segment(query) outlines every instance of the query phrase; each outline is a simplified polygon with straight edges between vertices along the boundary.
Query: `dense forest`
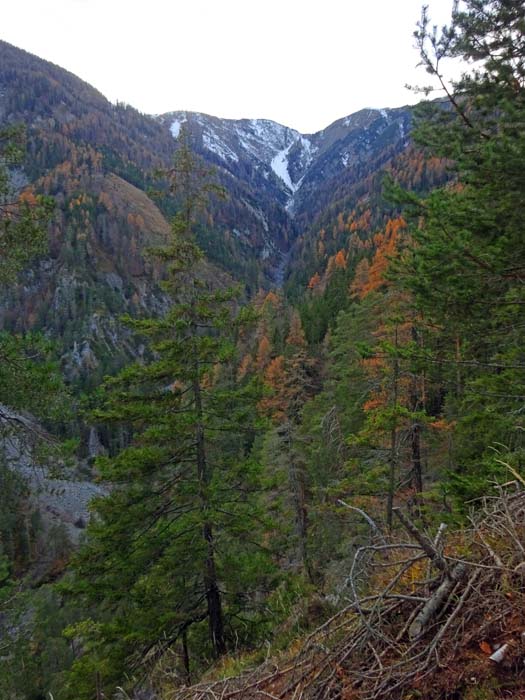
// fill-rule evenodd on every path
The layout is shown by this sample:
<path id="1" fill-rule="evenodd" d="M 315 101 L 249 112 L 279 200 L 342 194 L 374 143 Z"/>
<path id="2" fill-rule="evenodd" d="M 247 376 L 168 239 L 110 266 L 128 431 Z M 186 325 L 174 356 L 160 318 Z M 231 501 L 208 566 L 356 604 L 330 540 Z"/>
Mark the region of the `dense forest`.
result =
<path id="1" fill-rule="evenodd" d="M 449 26 L 434 28 L 425 8 L 414 34 L 426 80 L 418 107 L 379 117 L 366 109 L 345 133 L 337 121 L 294 212 L 278 184 L 231 157 L 232 172 L 204 154 L 188 119 L 174 140 L 163 125 L 123 105 L 111 106 L 93 89 L 60 69 L 42 66 L 6 44 L 4 84 L 30 74 L 34 89 L 13 91 L 0 113 L 0 694 L 10 700 L 211 700 L 216 698 L 493 700 L 525 697 L 525 233 L 525 7 L 517 0 L 465 0 L 455 5 Z M 463 76 L 450 84 L 446 72 L 449 59 L 462 59 Z M 336 169 L 333 144 L 344 137 L 350 149 Z M 376 139 L 365 160 L 360 128 Z M 258 210 L 253 190 L 258 182 L 267 189 Z M 268 254 L 269 227 L 276 239 Z"/>

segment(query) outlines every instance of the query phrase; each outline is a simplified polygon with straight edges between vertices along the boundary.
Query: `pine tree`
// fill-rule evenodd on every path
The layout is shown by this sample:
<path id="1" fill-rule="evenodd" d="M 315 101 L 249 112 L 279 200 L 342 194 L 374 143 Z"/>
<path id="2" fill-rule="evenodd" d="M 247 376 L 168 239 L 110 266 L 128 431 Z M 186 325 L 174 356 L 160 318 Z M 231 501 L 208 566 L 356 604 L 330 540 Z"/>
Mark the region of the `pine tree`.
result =
<path id="1" fill-rule="evenodd" d="M 124 669 L 139 668 L 147 660 L 156 659 L 175 643 L 182 643 L 186 676 L 190 675 L 191 654 L 197 666 L 211 653 L 216 657 L 224 654 L 233 636 L 239 642 L 251 634 L 250 614 L 255 625 L 253 593 L 269 571 L 268 556 L 258 541 L 259 522 L 263 519 L 257 508 L 258 466 L 250 454 L 255 414 L 254 384 L 247 381 L 241 389 L 236 384 L 236 331 L 243 315 L 236 311 L 235 290 L 215 288 L 193 236 L 200 209 L 211 194 L 218 192 L 209 172 L 190 151 L 187 133 L 182 132 L 173 169 L 169 173 L 172 191 L 178 202 L 170 244 L 153 252 L 165 261 L 168 276 L 165 286 L 174 303 L 164 318 L 128 321 L 149 342 L 154 359 L 148 363 L 132 365 L 108 383 L 106 403 L 96 414 L 97 420 L 120 423 L 133 433 L 127 449 L 97 463 L 103 477 L 115 485 L 110 495 L 98 502 L 87 545 L 77 558 L 75 589 L 85 593 L 87 602 L 96 603 L 100 619 L 93 627 L 87 622 L 76 629 L 89 631 L 93 639 L 91 650 L 73 667 L 72 678 L 83 683 L 88 697 L 96 668 L 105 687 L 114 679 L 121 680 Z M 247 615 L 242 628 L 236 629 L 235 618 L 241 611 Z M 208 643 L 203 638 L 203 624 L 208 626 Z"/>
<path id="2" fill-rule="evenodd" d="M 445 92 L 446 108 L 438 102 L 422 104 L 415 138 L 431 154 L 447 159 L 453 181 L 422 199 L 412 195 L 408 209 L 412 216 L 412 245 L 406 250 L 399 272 L 401 281 L 413 296 L 426 333 L 425 352 L 418 352 L 428 374 L 440 375 L 443 388 L 443 418 L 454 425 L 451 479 L 461 500 L 483 492 L 488 478 L 504 471 L 501 461 L 518 464 L 523 454 L 523 428 L 520 411 L 521 396 L 525 393 L 525 369 L 522 307 L 525 302 L 523 278 L 525 255 L 522 224 L 525 213 L 525 183 L 522 164 L 525 158 L 525 7 L 515 0 L 467 0 L 454 8 L 451 25 L 440 33 L 431 28 L 426 10 L 416 33 L 424 66 Z M 443 61 L 453 56 L 476 62 L 450 89 L 444 79 Z M 504 459 L 495 450 L 507 454 Z"/>

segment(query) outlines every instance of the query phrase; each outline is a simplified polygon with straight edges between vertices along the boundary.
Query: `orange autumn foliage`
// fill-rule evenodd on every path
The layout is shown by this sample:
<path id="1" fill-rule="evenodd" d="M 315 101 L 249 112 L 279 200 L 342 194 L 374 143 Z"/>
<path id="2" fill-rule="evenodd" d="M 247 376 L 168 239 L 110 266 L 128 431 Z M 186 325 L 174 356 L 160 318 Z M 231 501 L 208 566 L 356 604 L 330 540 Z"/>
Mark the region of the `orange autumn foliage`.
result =
<path id="1" fill-rule="evenodd" d="M 330 278 L 331 275 L 337 270 L 346 269 L 347 261 L 344 250 L 339 250 L 334 256 L 330 256 L 327 266 L 326 271 L 326 278 Z"/>
<path id="2" fill-rule="evenodd" d="M 482 652 L 486 655 L 490 655 L 493 653 L 493 649 L 491 645 L 485 640 L 483 640 L 479 643 L 479 647 Z"/>
<path id="3" fill-rule="evenodd" d="M 316 272 L 310 279 L 307 285 L 308 289 L 312 289 L 312 290 L 318 287 L 321 282 L 321 278 L 318 272 Z"/>
<path id="4" fill-rule="evenodd" d="M 291 318 L 289 332 L 286 341 L 287 346 L 304 347 L 306 346 L 306 340 L 300 317 L 298 313 L 294 311 Z"/>
<path id="5" fill-rule="evenodd" d="M 259 402 L 258 407 L 262 414 L 270 417 L 275 421 L 280 421 L 285 416 L 288 405 L 288 394 L 285 387 L 286 383 L 285 358 L 281 355 L 271 360 L 264 373 L 264 381 L 265 385 L 270 391 L 270 395 L 266 396 Z"/>
<path id="6" fill-rule="evenodd" d="M 339 250 L 336 255 L 334 261 L 335 267 L 339 269 L 346 269 L 347 265 L 347 260 L 345 254 L 343 250 Z"/>
<path id="7" fill-rule="evenodd" d="M 253 360 L 251 354 L 246 354 L 242 359 L 238 368 L 237 373 L 237 379 L 239 380 L 243 379 L 251 368 L 253 364 Z"/>
<path id="8" fill-rule="evenodd" d="M 272 291 L 270 291 L 266 296 L 263 303 L 263 307 L 269 304 L 273 305 L 275 307 L 279 307 L 281 302 L 280 298 Z"/>
<path id="9" fill-rule="evenodd" d="M 32 207 L 37 204 L 37 200 L 34 193 L 30 190 L 26 190 L 19 195 L 19 201 Z"/>
<path id="10" fill-rule="evenodd" d="M 383 366 L 383 362 L 380 358 L 376 356 L 371 356 L 373 357 L 363 358 L 361 362 L 363 366 L 369 368 L 369 369 L 381 367 Z"/>
<path id="11" fill-rule="evenodd" d="M 359 298 L 363 298 L 363 291 L 368 283 L 369 277 L 369 271 L 370 265 L 367 258 L 364 258 L 357 264 L 353 280 L 350 286 L 350 292 L 352 296 L 358 296 Z"/>
<path id="12" fill-rule="evenodd" d="M 456 423 L 455 421 L 448 421 L 443 418 L 439 418 L 430 423 L 430 427 L 436 430 L 441 431 L 450 431 L 455 427 Z"/>
<path id="13" fill-rule="evenodd" d="M 271 361 L 265 371 L 264 376 L 265 382 L 273 389 L 278 389 L 283 386 L 284 374 L 284 356 L 280 355 L 273 359 Z"/>
<path id="14" fill-rule="evenodd" d="M 354 212 L 348 217 L 349 229 L 352 233 L 359 230 L 364 231 L 369 231 L 371 223 L 371 211 L 367 208 L 361 215 L 356 218 L 355 219 L 356 213 Z"/>
<path id="15" fill-rule="evenodd" d="M 374 242 L 376 249 L 373 259 L 367 270 L 364 263 L 359 263 L 351 288 L 351 293 L 362 299 L 372 292 L 376 291 L 387 284 L 386 275 L 391 259 L 397 255 L 398 249 L 398 245 L 401 233 L 406 227 L 406 221 L 401 217 L 389 220 L 385 229 L 384 233 L 379 233 L 374 236 Z"/>
<path id="16" fill-rule="evenodd" d="M 269 340 L 267 336 L 263 335 L 260 340 L 258 346 L 256 358 L 256 365 L 258 369 L 263 369 L 269 363 L 270 359 L 271 348 Z"/>
<path id="17" fill-rule="evenodd" d="M 380 395 L 374 395 L 363 404 L 363 409 L 365 412 L 369 412 L 387 405 L 387 396 L 383 393 Z"/>

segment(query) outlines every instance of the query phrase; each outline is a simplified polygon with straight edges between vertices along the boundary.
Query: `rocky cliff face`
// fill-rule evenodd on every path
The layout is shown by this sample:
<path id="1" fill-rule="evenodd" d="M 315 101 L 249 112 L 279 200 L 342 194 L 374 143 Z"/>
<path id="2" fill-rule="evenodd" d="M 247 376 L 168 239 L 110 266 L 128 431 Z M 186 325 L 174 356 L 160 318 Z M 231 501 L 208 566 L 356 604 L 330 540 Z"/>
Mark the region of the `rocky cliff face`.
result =
<path id="1" fill-rule="evenodd" d="M 259 119 L 228 120 L 198 113 L 184 112 L 172 112 L 158 117 L 159 122 L 167 126 L 174 137 L 178 137 L 182 124 L 187 124 L 199 152 L 233 178 L 250 185 L 258 197 L 260 206 L 264 209 L 270 199 L 276 200 L 291 217 L 316 210 L 311 201 L 318 191 L 339 178 L 359 175 L 363 168 L 368 169 L 407 145 L 411 119 L 410 110 L 403 109 L 379 110 L 366 109 L 336 121 L 325 129 L 314 134 L 302 134 L 292 129 L 269 120 Z"/>
<path id="2" fill-rule="evenodd" d="M 36 547 L 43 552 L 49 551 L 52 542 L 45 542 L 57 536 L 65 540 L 64 546 L 77 544 L 90 518 L 89 503 L 95 497 L 106 494 L 105 489 L 89 480 L 90 472 L 80 463 L 57 466 L 56 462 L 52 468 L 38 451 L 33 448 L 35 436 L 45 436 L 45 429 L 31 416 L 17 414 L 4 406 L 0 406 L 0 463 L 5 465 L 27 485 L 26 518 L 34 520 L 38 515 L 38 526 L 32 536 L 37 540 Z M 94 434 L 90 441 L 90 448 L 93 452 L 92 457 L 103 449 Z"/>
<path id="3" fill-rule="evenodd" d="M 21 284 L 0 298 L 0 327 L 18 330 L 41 330 L 58 341 L 62 349 L 64 370 L 71 380 L 95 385 L 102 376 L 143 351 L 119 320 L 123 313 L 134 315 L 163 313 L 168 302 L 158 285 L 163 271 L 148 258 L 147 248 L 169 236 L 169 218 L 177 206 L 168 196 L 153 202 L 148 191 L 156 184 L 152 172 L 170 165 L 181 126 L 186 121 L 195 150 L 215 169 L 229 196 L 211 203 L 204 215 L 197 235 L 209 261 L 202 272 L 212 280 L 231 275 L 244 283 L 249 294 L 284 280 L 291 249 L 298 237 L 349 188 L 373 173 L 406 147 L 411 113 L 406 110 L 365 110 L 339 120 L 316 134 L 306 135 L 266 119 L 228 120 L 197 113 L 175 112 L 155 117 L 144 116 L 129 106 L 110 104 L 100 93 L 65 70 L 0 41 L 0 125 L 23 122 L 28 129 L 27 161 L 15 174 L 18 184 L 54 196 L 57 210 L 50 226 L 50 252 L 25 275 Z"/>

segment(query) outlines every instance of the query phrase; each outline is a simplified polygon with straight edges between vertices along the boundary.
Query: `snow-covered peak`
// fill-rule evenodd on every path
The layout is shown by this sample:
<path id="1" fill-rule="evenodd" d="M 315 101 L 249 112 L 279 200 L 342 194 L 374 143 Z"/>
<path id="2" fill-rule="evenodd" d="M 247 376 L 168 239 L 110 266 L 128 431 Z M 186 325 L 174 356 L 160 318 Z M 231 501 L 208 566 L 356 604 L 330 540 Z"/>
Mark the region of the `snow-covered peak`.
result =
<path id="1" fill-rule="evenodd" d="M 306 170 L 313 160 L 316 148 L 309 139 L 295 130 L 268 119 L 247 119 L 237 120 L 221 119 L 200 113 L 175 112 L 169 115 L 171 133 L 176 139 L 179 135 L 182 124 L 187 121 L 204 148 L 220 160 L 225 167 L 230 167 L 242 161 L 250 163 L 265 179 L 271 180 L 275 175 L 288 196 L 297 190 Z M 293 168 L 289 161 L 293 160 Z"/>
<path id="2" fill-rule="evenodd" d="M 182 123 L 187 122 L 198 147 L 209 154 L 216 165 L 234 177 L 250 178 L 256 187 L 268 187 L 275 197 L 276 186 L 284 196 L 287 209 L 292 213 L 306 185 L 314 178 L 333 176 L 354 166 L 373 145 L 380 134 L 394 122 L 399 122 L 399 138 L 405 140 L 405 117 L 400 110 L 368 108 L 337 120 L 321 131 L 310 135 L 303 135 L 296 130 L 268 119 L 223 119 L 202 113 L 188 112 L 174 112 L 161 117 L 170 124 L 170 130 L 174 137 L 178 137 Z"/>
<path id="3" fill-rule="evenodd" d="M 295 130 L 269 120 L 253 120 L 239 122 L 236 128 L 237 135 L 246 153 L 258 159 L 275 174 L 285 186 L 288 193 L 295 193 L 300 186 L 304 173 L 313 160 L 315 148 L 309 139 Z M 290 165 L 293 158 L 294 167 L 292 172 Z"/>

